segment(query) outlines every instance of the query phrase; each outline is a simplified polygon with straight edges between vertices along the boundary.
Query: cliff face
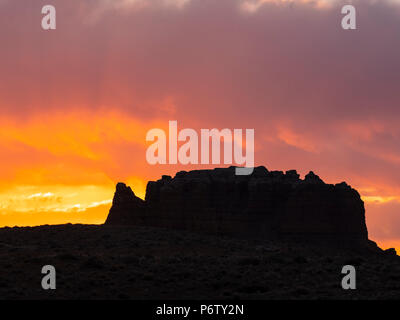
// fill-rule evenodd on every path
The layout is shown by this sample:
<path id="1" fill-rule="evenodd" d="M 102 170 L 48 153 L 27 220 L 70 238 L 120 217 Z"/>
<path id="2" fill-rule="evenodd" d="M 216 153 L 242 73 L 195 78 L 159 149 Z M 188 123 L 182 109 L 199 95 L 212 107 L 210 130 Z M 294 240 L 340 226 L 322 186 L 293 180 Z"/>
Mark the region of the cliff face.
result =
<path id="1" fill-rule="evenodd" d="M 264 167 L 257 167 L 251 176 L 235 176 L 234 167 L 210 170 L 180 171 L 174 178 L 165 175 L 157 182 L 148 182 L 145 201 L 136 197 L 130 188 L 121 183 L 118 184 L 113 203 L 106 224 L 126 224 L 180 229 L 248 238 L 279 238 L 324 239 L 336 242 L 366 242 L 368 237 L 365 221 L 364 205 L 358 192 L 343 182 L 335 185 L 326 184 L 311 171 L 302 181 L 294 169 L 285 173 L 278 171 L 269 171 Z"/>

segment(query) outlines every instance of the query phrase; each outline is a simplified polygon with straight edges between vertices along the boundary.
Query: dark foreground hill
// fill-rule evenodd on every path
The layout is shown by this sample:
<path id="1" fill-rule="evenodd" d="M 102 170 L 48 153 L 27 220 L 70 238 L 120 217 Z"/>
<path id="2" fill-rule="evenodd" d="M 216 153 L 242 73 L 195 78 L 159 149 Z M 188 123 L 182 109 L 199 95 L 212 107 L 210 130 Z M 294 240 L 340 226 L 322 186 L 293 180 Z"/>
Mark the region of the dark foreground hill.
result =
<path id="1" fill-rule="evenodd" d="M 272 240 L 245 240 L 151 227 L 63 225 L 29 228 L 0 228 L 0 298 L 5 299 L 62 299 L 66 298 L 79 299 L 400 299 L 400 258 L 387 252 L 374 252 L 351 249 L 334 250 Z M 41 267 L 48 264 L 53 265 L 57 271 L 57 290 L 46 291 L 41 288 Z M 355 265 L 357 272 L 357 290 L 343 290 L 341 286 L 341 268 L 346 264 Z"/>

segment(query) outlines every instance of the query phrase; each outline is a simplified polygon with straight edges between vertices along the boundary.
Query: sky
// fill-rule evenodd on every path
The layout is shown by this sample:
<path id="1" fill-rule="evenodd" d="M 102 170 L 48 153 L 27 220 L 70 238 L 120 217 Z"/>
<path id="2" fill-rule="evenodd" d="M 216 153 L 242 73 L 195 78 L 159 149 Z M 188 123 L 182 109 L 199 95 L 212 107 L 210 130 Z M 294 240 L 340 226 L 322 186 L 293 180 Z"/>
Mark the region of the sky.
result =
<path id="1" fill-rule="evenodd" d="M 189 128 L 251 128 L 255 130 L 255 162 L 272 170 L 296 169 L 303 176 L 311 169 L 329 184 L 345 181 L 358 190 L 365 202 L 367 224 L 370 237 L 384 247 L 400 247 L 400 90 L 400 0 L 337 1 L 333 0 L 71 0 L 0 0 L 0 226 L 18 226 L 65 223 L 103 223 L 108 213 L 116 183 L 122 181 L 130 185 L 138 196 L 144 197 L 147 181 L 182 170 L 208 167 L 175 165 L 152 166 L 146 162 L 146 133 L 153 128 L 167 128 L 169 120 L 178 120 L 178 129 Z M 57 9 L 57 30 L 45 31 L 41 29 L 41 7 L 49 3 Z M 345 4 L 353 4 L 357 11 L 357 30 L 341 29 L 341 7 Z"/>

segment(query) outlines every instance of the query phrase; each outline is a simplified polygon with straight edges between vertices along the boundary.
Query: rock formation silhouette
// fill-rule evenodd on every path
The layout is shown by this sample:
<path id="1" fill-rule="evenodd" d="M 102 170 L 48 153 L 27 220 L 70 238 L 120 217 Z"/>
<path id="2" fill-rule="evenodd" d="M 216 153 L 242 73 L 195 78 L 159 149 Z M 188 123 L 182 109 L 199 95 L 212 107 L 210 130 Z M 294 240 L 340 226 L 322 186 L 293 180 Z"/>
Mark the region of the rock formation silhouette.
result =
<path id="1" fill-rule="evenodd" d="M 244 238 L 274 239 L 280 238 L 351 245 L 369 244 L 364 205 L 358 192 L 344 182 L 337 184 L 326 184 L 312 172 L 308 173 L 303 180 L 295 170 L 285 171 L 269 171 L 261 165 L 250 176 L 235 176 L 235 167 L 206 170 L 180 171 L 174 177 L 162 176 L 161 180 L 148 182 L 145 200 L 136 197 L 131 188 L 122 183 L 118 183 L 110 212 L 106 221 L 106 225 L 129 225 L 148 226 L 178 229 Z"/>

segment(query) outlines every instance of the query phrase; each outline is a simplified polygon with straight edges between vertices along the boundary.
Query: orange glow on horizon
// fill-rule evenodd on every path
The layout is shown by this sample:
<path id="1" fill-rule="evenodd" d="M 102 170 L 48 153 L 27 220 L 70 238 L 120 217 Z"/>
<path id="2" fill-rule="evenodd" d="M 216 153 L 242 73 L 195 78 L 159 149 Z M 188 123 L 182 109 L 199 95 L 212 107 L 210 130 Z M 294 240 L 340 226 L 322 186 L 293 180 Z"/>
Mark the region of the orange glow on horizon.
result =
<path id="1" fill-rule="evenodd" d="M 88 112 L 72 110 L 68 113 L 58 113 L 33 116 L 21 123 L 11 118 L 0 117 L 0 146 L 3 154 L 0 172 L 0 227 L 11 226 L 34 226 L 46 224 L 80 223 L 101 224 L 105 221 L 111 204 L 116 182 L 121 180 L 133 186 L 136 195 L 144 199 L 146 178 L 143 171 L 141 176 L 137 176 L 135 168 L 123 168 L 119 164 L 127 149 L 144 154 L 146 130 L 155 126 L 162 127 L 161 123 L 154 122 L 147 124 L 115 111 L 92 114 Z"/>
<path id="2" fill-rule="evenodd" d="M 110 208 L 116 182 L 121 181 L 132 187 L 136 195 L 144 199 L 147 181 L 159 177 L 166 167 L 160 166 L 155 170 L 153 166 L 145 165 L 146 133 L 149 129 L 157 127 L 167 131 L 168 120 L 160 120 L 147 123 L 117 111 L 106 111 L 93 114 L 72 109 L 67 113 L 57 113 L 33 116 L 20 123 L 11 118 L 0 117 L 0 145 L 7 158 L 3 158 L 3 165 L 0 170 L 0 226 L 34 226 L 46 224 L 80 223 L 95 224 L 103 224 Z M 359 190 L 368 209 L 370 203 L 374 208 L 400 200 L 399 191 L 381 183 L 375 184 L 365 180 L 362 185 L 352 187 Z M 288 127 L 281 125 L 274 139 L 312 153 L 318 149 L 309 138 L 305 138 Z M 372 216 L 369 220 L 376 224 L 376 217 Z M 390 246 L 391 241 L 384 241 L 385 246 Z M 334 175 L 328 180 L 335 180 Z M 189 168 L 179 167 L 185 171 Z M 178 172 L 178 166 L 173 170 Z"/>

